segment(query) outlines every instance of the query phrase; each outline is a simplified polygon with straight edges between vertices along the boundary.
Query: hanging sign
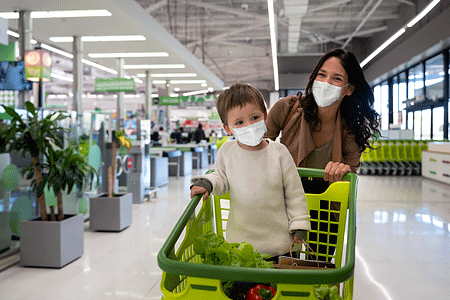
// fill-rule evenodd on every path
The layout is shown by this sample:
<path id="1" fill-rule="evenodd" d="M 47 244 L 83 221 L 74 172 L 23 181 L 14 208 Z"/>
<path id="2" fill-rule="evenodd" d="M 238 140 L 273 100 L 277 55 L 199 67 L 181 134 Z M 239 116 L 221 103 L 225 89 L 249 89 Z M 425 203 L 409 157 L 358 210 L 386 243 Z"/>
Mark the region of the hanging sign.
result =
<path id="1" fill-rule="evenodd" d="M 27 80 L 32 81 L 51 81 L 51 71 L 52 59 L 50 54 L 48 51 L 41 48 L 37 48 L 35 49 L 26 51 L 24 56 L 25 70 L 25 76 Z"/>
<path id="2" fill-rule="evenodd" d="M 160 95 L 158 105 L 179 105 L 180 103 L 180 99 L 179 97 L 161 96 Z"/>
<path id="3" fill-rule="evenodd" d="M 134 92 L 135 90 L 135 82 L 133 79 L 119 78 L 105 78 L 107 79 L 100 78 L 96 78 L 95 81 L 95 92 L 116 92 L 127 91 Z"/>
<path id="4" fill-rule="evenodd" d="M 156 105 L 180 105 L 180 103 L 185 102 L 189 102 L 193 103 L 200 102 L 214 101 L 217 97 L 214 95 L 194 95 L 192 96 L 182 96 L 174 97 L 166 96 L 162 96 L 153 99 L 153 103 Z"/>

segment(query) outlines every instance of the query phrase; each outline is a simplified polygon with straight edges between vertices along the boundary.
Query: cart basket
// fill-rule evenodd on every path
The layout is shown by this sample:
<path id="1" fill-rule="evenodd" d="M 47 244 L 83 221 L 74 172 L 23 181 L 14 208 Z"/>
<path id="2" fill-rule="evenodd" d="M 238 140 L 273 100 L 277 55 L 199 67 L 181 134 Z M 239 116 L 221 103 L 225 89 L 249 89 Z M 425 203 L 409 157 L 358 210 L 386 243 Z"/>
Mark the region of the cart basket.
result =
<path id="1" fill-rule="evenodd" d="M 161 283 L 162 299 L 229 299 L 224 293 L 221 286 L 221 281 L 234 281 L 268 283 L 277 284 L 277 292 L 273 300 L 288 299 L 317 299 L 314 293 L 314 284 L 338 284 L 342 283 L 341 294 L 344 299 L 352 299 L 353 291 L 353 277 L 355 258 L 355 246 L 356 222 L 355 218 L 356 196 L 358 177 L 352 173 L 347 173 L 341 181 L 331 184 L 323 194 L 306 194 L 311 220 L 311 230 L 308 234 L 307 244 L 316 244 L 318 254 L 332 260 L 336 264 L 336 269 L 267 269 L 210 265 L 201 263 L 202 259 L 193 251 L 193 243 L 195 238 L 205 233 L 214 232 L 218 234 L 226 235 L 227 205 L 223 205 L 223 201 L 227 201 L 229 195 L 209 197 L 207 201 L 201 201 L 201 195 L 194 196 L 179 219 L 160 250 L 157 257 L 159 266 L 163 271 Z M 297 168 L 300 177 L 324 178 L 324 170 L 303 168 Z M 328 250 L 320 254 L 320 248 L 336 247 L 334 253 L 330 254 Z M 328 235 L 328 241 L 324 243 L 317 238 L 322 235 Z M 308 250 L 299 251 L 308 254 Z M 347 237 L 345 250 L 345 237 L 345 233 Z M 332 213 L 335 217 L 331 218 Z"/>

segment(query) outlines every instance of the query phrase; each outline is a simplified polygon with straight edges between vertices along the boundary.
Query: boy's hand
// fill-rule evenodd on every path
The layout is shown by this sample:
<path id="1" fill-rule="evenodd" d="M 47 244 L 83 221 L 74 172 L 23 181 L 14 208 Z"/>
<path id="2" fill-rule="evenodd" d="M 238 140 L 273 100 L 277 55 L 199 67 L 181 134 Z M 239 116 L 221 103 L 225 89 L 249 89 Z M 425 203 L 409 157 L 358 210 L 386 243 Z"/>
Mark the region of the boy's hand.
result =
<path id="1" fill-rule="evenodd" d="M 303 241 L 295 236 L 294 237 L 294 243 L 301 244 L 302 242 Z"/>
<path id="2" fill-rule="evenodd" d="M 196 186 L 192 186 L 190 194 L 191 198 L 191 199 L 196 195 L 203 194 L 203 201 L 205 201 L 209 196 L 209 192 L 204 187 Z"/>
<path id="3" fill-rule="evenodd" d="M 308 231 L 304 230 L 296 230 L 294 233 L 294 238 L 293 238 L 295 243 L 302 243 L 302 241 L 306 241 L 307 239 L 307 237 Z"/>

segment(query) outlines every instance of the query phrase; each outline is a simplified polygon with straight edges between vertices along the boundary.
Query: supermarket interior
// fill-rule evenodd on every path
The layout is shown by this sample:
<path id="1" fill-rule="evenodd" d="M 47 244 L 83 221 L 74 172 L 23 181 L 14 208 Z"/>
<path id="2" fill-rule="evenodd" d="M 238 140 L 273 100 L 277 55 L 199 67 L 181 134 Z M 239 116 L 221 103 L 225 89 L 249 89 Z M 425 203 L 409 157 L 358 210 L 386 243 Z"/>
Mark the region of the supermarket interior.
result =
<path id="1" fill-rule="evenodd" d="M 147 299 L 320 299 L 393 300 L 416 299 L 449 299 L 450 290 L 450 0 L 88 0 L 66 1 L 40 0 L 0 0 L 0 299 Z M 232 172 L 231 164 L 241 160 L 247 166 L 243 153 L 260 153 L 278 143 L 291 153 L 302 181 L 326 183 L 326 192 L 305 192 L 311 226 L 304 244 L 294 245 L 298 261 L 291 257 L 269 264 L 248 241 L 227 242 L 226 225 L 230 218 L 229 239 L 240 224 L 251 224 L 250 230 L 274 220 L 263 220 L 255 206 L 251 222 L 238 223 L 236 210 L 250 208 L 231 185 L 231 174 L 224 185 L 230 194 L 191 198 L 192 178 L 199 175 L 217 191 L 215 178 Z M 265 126 L 269 135 L 285 101 L 302 95 L 298 110 L 287 110 L 273 139 L 248 145 L 237 129 L 222 123 L 223 111 L 215 105 L 218 97 L 236 83 L 246 83 L 258 90 L 267 110 Z M 287 218 L 291 218 L 288 183 L 272 184 L 279 171 L 266 168 L 277 164 L 266 161 L 242 178 L 271 183 L 268 188 L 283 186 Z M 325 112 L 331 112 L 335 106 L 332 131 L 327 131 L 325 144 L 317 142 Z M 307 123 L 313 128 L 308 141 L 295 137 L 296 148 L 288 132 Z M 336 69 L 329 68 L 332 58 L 321 59 L 337 48 L 350 53 Z M 322 180 L 330 164 L 346 167 L 337 183 Z M 326 90 L 340 92 L 328 106 L 319 103 Z M 356 98 L 364 81 L 371 98 Z M 298 163 L 292 151 L 309 151 Z M 229 109 L 244 114 L 247 102 Z M 310 163 L 322 154 L 326 164 Z M 235 155 L 227 155 L 232 146 L 241 150 Z M 318 93 L 319 80 L 329 85 Z M 350 154 L 356 144 L 365 149 Z M 350 69 L 351 56 L 358 64 Z M 269 231 L 264 239 L 275 240 Z M 242 180 L 252 191 L 253 183 Z"/>

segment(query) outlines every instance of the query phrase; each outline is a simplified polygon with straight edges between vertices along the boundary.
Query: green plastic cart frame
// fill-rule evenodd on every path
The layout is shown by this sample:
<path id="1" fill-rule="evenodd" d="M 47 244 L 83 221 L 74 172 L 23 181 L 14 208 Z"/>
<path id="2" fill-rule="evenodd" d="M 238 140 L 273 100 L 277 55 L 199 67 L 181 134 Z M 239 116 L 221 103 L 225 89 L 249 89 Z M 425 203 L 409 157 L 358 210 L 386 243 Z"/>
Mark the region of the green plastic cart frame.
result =
<path id="1" fill-rule="evenodd" d="M 356 192 L 358 176 L 352 173 L 348 173 L 343 177 L 343 181 L 333 183 L 323 194 L 306 194 L 311 217 L 312 230 L 308 235 L 308 243 L 314 243 L 328 247 L 335 246 L 336 250 L 333 255 L 320 253 L 334 260 L 337 269 L 265 269 L 219 266 L 202 264 L 201 259 L 193 250 L 193 242 L 196 237 L 209 232 L 223 233 L 222 226 L 226 221 L 223 217 L 221 202 L 226 196 L 214 197 L 214 204 L 210 196 L 207 201 L 202 201 L 199 195 L 195 196 L 188 205 L 160 250 L 157 257 L 159 266 L 163 271 L 160 288 L 163 294 L 162 299 L 190 299 L 194 300 L 205 299 L 229 299 L 224 293 L 221 286 L 221 281 L 235 281 L 269 283 L 277 283 L 277 293 L 273 300 L 317 299 L 314 293 L 314 284 L 335 284 L 342 283 L 341 294 L 344 299 L 353 299 L 353 277 L 355 261 L 355 245 L 356 223 L 355 217 L 356 201 Z M 324 170 L 302 168 L 298 168 L 299 175 L 303 177 L 312 177 L 323 178 Z M 323 221 L 323 216 L 332 214 L 339 215 L 336 221 Z M 328 242 L 322 243 L 313 238 L 323 234 L 328 235 Z M 344 237 L 346 231 L 347 237 L 345 255 L 345 262 L 342 262 L 344 251 Z"/>

